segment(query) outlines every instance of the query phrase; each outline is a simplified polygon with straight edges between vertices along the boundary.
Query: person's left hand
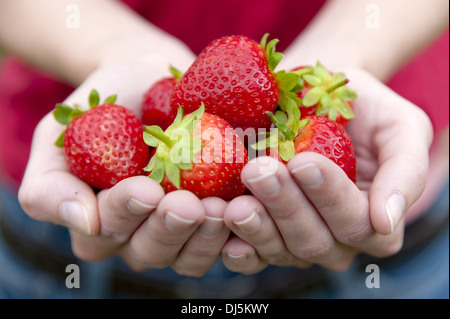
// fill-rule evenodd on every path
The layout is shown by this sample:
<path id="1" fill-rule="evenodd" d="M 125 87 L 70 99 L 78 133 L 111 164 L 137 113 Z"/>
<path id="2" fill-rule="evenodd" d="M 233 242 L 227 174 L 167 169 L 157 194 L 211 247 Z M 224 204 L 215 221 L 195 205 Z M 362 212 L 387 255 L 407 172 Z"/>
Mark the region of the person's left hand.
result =
<path id="1" fill-rule="evenodd" d="M 393 255 L 402 248 L 405 220 L 404 213 L 420 196 L 425 186 L 428 166 L 428 153 L 432 138 L 432 129 L 429 119 L 421 109 L 397 95 L 369 74 L 360 70 L 348 70 L 347 74 L 351 80 L 352 87 L 358 92 L 358 98 L 354 102 L 355 119 L 346 127 L 354 143 L 357 165 L 357 184 L 353 183 L 339 167 L 323 156 L 315 153 L 299 153 L 286 165 L 268 157 L 259 157 L 251 161 L 244 167 L 241 178 L 253 194 L 239 197 L 230 202 L 225 212 L 225 222 L 235 235 L 222 248 L 222 258 L 226 267 L 233 271 L 249 274 L 258 272 L 270 264 L 288 266 L 307 267 L 314 263 L 334 271 L 342 271 L 348 268 L 358 253 L 363 252 L 379 257 Z"/>

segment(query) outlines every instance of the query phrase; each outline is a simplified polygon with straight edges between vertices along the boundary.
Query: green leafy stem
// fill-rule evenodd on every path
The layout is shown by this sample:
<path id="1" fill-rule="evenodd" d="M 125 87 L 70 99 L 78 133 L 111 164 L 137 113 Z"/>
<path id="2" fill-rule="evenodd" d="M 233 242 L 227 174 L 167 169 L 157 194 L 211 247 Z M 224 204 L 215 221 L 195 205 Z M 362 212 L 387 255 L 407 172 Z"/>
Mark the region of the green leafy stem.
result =
<path id="1" fill-rule="evenodd" d="M 165 176 L 173 183 L 175 187 L 180 188 L 181 178 L 180 179 L 181 170 L 187 170 L 192 169 L 195 154 L 202 150 L 201 140 L 192 136 L 197 120 L 201 118 L 204 113 L 205 108 L 203 102 L 199 109 L 185 116 L 181 105 L 179 108 L 174 122 L 164 132 L 158 125 L 148 126 L 144 126 L 143 138 L 146 144 L 156 148 L 155 154 L 144 170 L 152 173 L 148 176 L 160 184 Z"/>

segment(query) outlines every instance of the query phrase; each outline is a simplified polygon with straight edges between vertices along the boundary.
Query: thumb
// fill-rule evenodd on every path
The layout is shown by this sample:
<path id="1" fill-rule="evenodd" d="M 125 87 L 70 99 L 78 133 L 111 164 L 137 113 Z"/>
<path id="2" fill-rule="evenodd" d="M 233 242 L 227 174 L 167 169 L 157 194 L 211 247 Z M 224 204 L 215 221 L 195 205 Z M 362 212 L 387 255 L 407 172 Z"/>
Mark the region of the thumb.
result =
<path id="1" fill-rule="evenodd" d="M 429 157 L 429 150 L 433 136 L 432 123 L 424 111 L 414 104 L 399 95 L 367 72 L 356 69 L 346 69 L 347 76 L 354 79 L 353 86 L 358 93 L 358 97 L 354 104 L 356 120 L 347 127 L 354 142 L 357 155 L 358 174 L 366 175 L 361 182 L 369 182 L 370 188 L 369 193 L 370 219 L 375 231 L 384 235 L 391 235 L 399 225 L 403 225 L 404 217 L 410 207 L 421 195 L 427 181 Z"/>
<path id="2" fill-rule="evenodd" d="M 404 216 L 408 209 L 420 196 L 425 186 L 427 173 L 428 169 L 426 163 L 428 163 L 425 157 L 421 162 L 415 158 L 405 155 L 399 155 L 384 162 L 377 173 L 370 191 L 371 221 L 376 231 L 382 234 L 387 235 L 391 234 Z"/>
<path id="3" fill-rule="evenodd" d="M 84 234 L 93 235 L 99 233 L 99 224 L 96 199 L 95 194 L 91 188 L 79 179 L 67 172 L 55 171 L 51 171 L 44 174 L 35 174 L 26 177 L 19 190 L 19 202 L 26 213 L 31 217 L 38 220 L 62 225 Z"/>
<path id="4" fill-rule="evenodd" d="M 55 146 L 54 142 L 61 131 L 61 129 L 51 116 L 47 115 L 39 124 L 35 131 L 29 161 L 18 194 L 19 201 L 24 211 L 31 217 L 37 220 L 59 224 L 88 235 L 93 235 L 99 233 L 99 221 L 96 195 L 91 187 L 70 173 L 65 161 L 63 150 Z"/>
<path id="5" fill-rule="evenodd" d="M 429 148 L 432 137 L 431 123 L 422 111 L 417 109 L 410 109 L 409 114 L 411 119 L 403 124 L 392 125 L 389 134 L 384 134 L 385 139 L 380 139 L 381 146 L 378 151 L 379 169 L 374 179 L 370 190 L 371 220 L 376 231 L 382 234 L 387 235 L 392 233 L 411 205 L 421 196 L 427 181 L 429 158 Z"/>

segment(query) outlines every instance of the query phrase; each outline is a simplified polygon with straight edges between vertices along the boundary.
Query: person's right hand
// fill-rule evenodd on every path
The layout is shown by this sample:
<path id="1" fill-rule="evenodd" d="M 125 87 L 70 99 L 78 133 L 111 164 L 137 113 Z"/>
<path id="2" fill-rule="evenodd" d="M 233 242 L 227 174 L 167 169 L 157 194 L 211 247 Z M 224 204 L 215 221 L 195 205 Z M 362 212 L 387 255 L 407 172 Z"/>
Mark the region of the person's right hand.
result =
<path id="1" fill-rule="evenodd" d="M 165 195 L 160 185 L 146 176 L 133 177 L 122 181 L 111 188 L 95 193 L 91 187 L 70 173 L 65 161 L 63 150 L 53 144 L 63 128 L 50 113 L 41 120 L 34 133 L 31 153 L 26 171 L 19 192 L 19 200 L 25 212 L 34 219 L 66 226 L 70 229 L 72 248 L 76 256 L 86 261 L 98 261 L 114 255 L 120 255 L 133 270 L 142 271 L 151 268 L 171 267 L 179 273 L 191 276 L 201 276 L 215 263 L 223 245 L 228 238 L 229 230 L 223 223 L 223 215 L 226 205 L 222 199 L 211 198 L 200 201 L 197 197 L 186 191 L 178 191 Z M 128 107 L 137 113 L 143 93 L 150 83 L 158 79 L 158 72 L 152 72 L 143 65 L 118 65 L 101 68 L 94 72 L 64 102 L 70 105 L 87 101 L 89 91 L 93 88 L 97 89 L 101 98 L 117 92 L 117 103 Z"/>

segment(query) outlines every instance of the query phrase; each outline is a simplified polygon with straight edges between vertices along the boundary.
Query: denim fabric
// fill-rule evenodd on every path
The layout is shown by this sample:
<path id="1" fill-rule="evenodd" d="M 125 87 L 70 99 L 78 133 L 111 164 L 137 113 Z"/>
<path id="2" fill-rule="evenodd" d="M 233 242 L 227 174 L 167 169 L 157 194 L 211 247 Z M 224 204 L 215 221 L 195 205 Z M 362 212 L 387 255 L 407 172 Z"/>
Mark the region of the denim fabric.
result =
<path id="1" fill-rule="evenodd" d="M 328 289 L 322 289 L 305 294 L 300 297 L 304 298 L 325 299 L 449 299 L 449 229 L 447 225 L 446 229 L 436 236 L 432 242 L 408 255 L 403 260 L 387 265 L 379 265 L 379 288 L 368 288 L 366 285 L 366 280 L 372 271 L 366 272 L 357 267 L 355 263 L 346 271 L 342 273 L 326 272 L 330 282 Z"/>

